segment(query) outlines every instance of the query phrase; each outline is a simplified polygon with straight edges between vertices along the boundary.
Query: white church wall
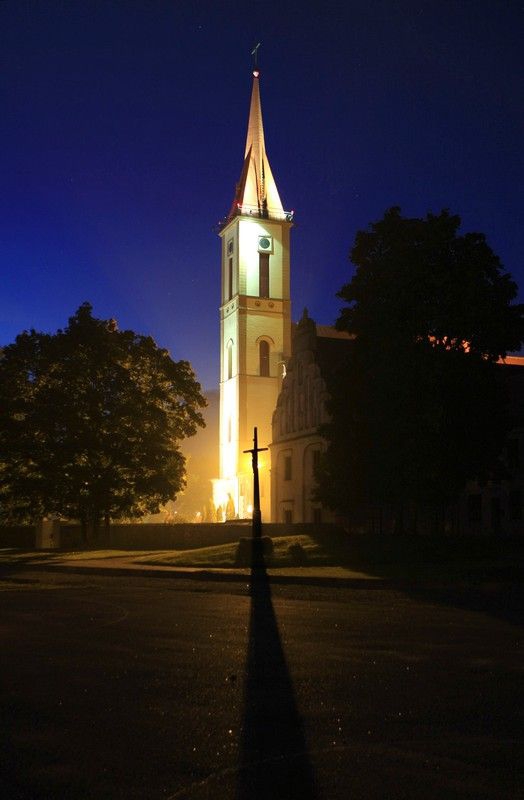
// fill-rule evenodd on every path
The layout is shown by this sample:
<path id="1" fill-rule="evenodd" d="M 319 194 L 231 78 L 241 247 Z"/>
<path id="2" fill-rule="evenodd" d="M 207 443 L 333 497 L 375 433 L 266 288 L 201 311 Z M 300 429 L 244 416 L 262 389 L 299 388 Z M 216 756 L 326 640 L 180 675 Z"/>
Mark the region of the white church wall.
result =
<path id="1" fill-rule="evenodd" d="M 289 230 L 287 225 L 263 219 L 241 219 L 238 225 L 239 279 L 239 293 L 257 298 L 259 294 L 259 256 L 258 245 L 259 237 L 264 235 L 272 237 L 273 247 L 270 257 L 270 294 L 273 299 L 281 299 L 290 295 L 283 282 L 283 263 L 289 271 Z"/>
<path id="2" fill-rule="evenodd" d="M 229 478 L 236 474 L 237 462 L 236 455 L 238 446 L 239 438 L 238 416 L 236 410 L 238 406 L 239 386 L 238 376 L 226 381 L 222 386 L 221 398 L 222 408 L 222 412 L 220 415 L 220 462 L 221 476 Z"/>
<path id="3" fill-rule="evenodd" d="M 234 494 L 237 514 L 249 514 L 252 501 L 252 481 L 251 458 L 242 451 L 252 448 L 253 428 L 257 426 L 260 446 L 267 446 L 271 440 L 271 419 L 281 384 L 283 363 L 290 354 L 291 336 L 289 285 L 289 242 L 290 220 L 283 210 L 265 152 L 258 83 L 259 73 L 254 74 L 246 150 L 249 155 L 246 159 L 230 216 L 220 231 L 222 260 L 221 269 L 222 291 L 220 341 L 221 358 L 220 411 L 220 478 L 214 482 L 215 494 Z M 270 519 L 270 481 L 269 454 L 262 454 L 260 462 L 261 511 L 266 522 Z M 260 259 L 260 237 L 270 238 L 270 247 L 262 251 L 269 254 L 269 288 L 264 273 L 262 293 L 269 293 L 269 297 L 261 297 L 261 264 L 265 271 L 266 263 Z M 273 218 L 259 216 L 261 207 L 266 207 Z M 267 343 L 270 351 L 261 350 L 261 342 Z M 269 355 L 269 376 L 265 372 Z"/>

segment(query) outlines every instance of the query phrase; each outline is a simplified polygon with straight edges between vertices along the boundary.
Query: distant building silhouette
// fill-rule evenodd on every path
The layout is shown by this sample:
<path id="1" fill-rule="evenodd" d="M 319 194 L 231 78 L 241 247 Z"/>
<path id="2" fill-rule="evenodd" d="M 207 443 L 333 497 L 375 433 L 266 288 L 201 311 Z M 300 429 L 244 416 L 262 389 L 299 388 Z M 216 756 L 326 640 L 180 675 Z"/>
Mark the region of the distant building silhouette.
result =
<path id="1" fill-rule="evenodd" d="M 320 454 L 328 445 L 318 431 L 318 426 L 330 420 L 325 403 L 329 398 L 329 378 L 350 355 L 352 341 L 350 335 L 328 326 L 317 325 L 305 311 L 300 322 L 293 327 L 291 356 L 273 417 L 273 432 L 271 449 L 272 503 L 272 520 L 276 522 L 333 522 L 338 516 L 313 499 L 315 485 L 314 472 Z M 474 481 L 469 482 L 455 507 L 448 509 L 444 522 L 450 532 L 515 535 L 524 532 L 524 357 L 510 356 L 500 366 L 500 379 L 507 384 L 513 428 L 503 449 L 499 465 L 494 465 L 492 478 L 482 485 Z M 365 529 L 386 530 L 392 525 L 393 517 L 388 517 L 387 508 L 379 520 L 376 510 L 359 516 Z M 417 524 L 420 531 L 432 531 L 433 519 L 420 513 Z"/>
<path id="2" fill-rule="evenodd" d="M 524 357 L 510 355 L 501 365 L 500 372 L 501 378 L 507 385 L 513 428 L 508 437 L 501 455 L 502 470 L 495 470 L 492 479 L 482 485 L 474 481 L 469 482 L 458 508 L 459 526 L 460 530 L 475 533 L 489 533 L 509 535 L 516 535 L 524 533 Z"/>

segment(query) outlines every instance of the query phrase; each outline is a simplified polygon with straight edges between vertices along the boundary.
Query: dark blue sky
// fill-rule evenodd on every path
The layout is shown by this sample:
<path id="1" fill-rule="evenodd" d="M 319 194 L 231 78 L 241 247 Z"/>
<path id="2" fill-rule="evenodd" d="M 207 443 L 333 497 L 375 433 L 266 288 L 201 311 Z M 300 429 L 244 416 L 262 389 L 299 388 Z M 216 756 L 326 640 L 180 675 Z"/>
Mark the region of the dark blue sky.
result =
<path id="1" fill-rule="evenodd" d="M 294 320 L 306 305 L 317 322 L 333 323 L 341 306 L 334 293 L 352 276 L 347 256 L 357 230 L 382 216 L 387 207 L 398 204 L 408 216 L 448 208 L 462 216 L 464 230 L 481 230 L 524 290 L 524 79 L 524 5 L 520 2 L 365 0 L 354 2 L 183 2 L 83 1 L 74 2 L 0 1 L 0 176 L 0 344 L 9 343 L 22 329 L 57 330 L 85 299 L 92 303 L 97 317 L 116 317 L 121 325 L 152 336 L 176 358 L 189 358 L 205 388 L 215 388 L 218 374 L 219 241 L 212 228 L 228 211 L 242 164 L 251 82 L 250 49 L 260 40 L 261 86 L 267 149 L 284 206 L 297 212 L 292 236 L 292 291 Z"/>

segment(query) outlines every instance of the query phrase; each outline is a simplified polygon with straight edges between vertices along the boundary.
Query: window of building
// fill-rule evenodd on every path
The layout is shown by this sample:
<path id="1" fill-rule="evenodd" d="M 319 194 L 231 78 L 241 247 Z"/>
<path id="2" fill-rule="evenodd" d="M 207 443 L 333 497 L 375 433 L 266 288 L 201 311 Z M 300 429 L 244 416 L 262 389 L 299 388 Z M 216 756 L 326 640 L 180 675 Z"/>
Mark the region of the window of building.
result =
<path id="1" fill-rule="evenodd" d="M 311 412 L 311 424 L 314 426 L 318 426 L 319 422 L 319 417 L 317 397 L 312 393 Z"/>
<path id="2" fill-rule="evenodd" d="M 306 427 L 311 427 L 311 416 L 310 405 L 311 407 L 310 398 L 310 385 L 309 376 L 306 375 L 305 382 L 305 423 Z"/>
<path id="3" fill-rule="evenodd" d="M 481 522 L 482 516 L 482 495 L 479 493 L 475 494 L 469 494 L 467 501 L 468 521 L 470 524 Z"/>
<path id="4" fill-rule="evenodd" d="M 289 394 L 288 415 L 288 432 L 293 432 L 295 429 L 295 387 L 293 382 L 290 386 L 291 390 Z"/>
<path id="5" fill-rule="evenodd" d="M 292 524 L 293 520 L 293 513 L 291 509 L 284 509 L 283 514 L 283 522 L 288 525 Z"/>
<path id="6" fill-rule="evenodd" d="M 303 419 L 304 421 L 304 397 L 302 392 L 299 392 L 297 399 L 297 426 L 298 430 L 302 430 L 304 426 Z"/>
<path id="7" fill-rule="evenodd" d="M 261 340 L 259 344 L 259 368 L 260 376 L 269 377 L 270 373 L 270 347 L 269 343 L 265 340 Z"/>
<path id="8" fill-rule="evenodd" d="M 491 500 L 491 523 L 492 529 L 497 530 L 499 529 L 501 524 L 502 512 L 501 501 L 500 497 L 493 497 Z"/>
<path id="9" fill-rule="evenodd" d="M 517 470 L 520 466 L 520 456 L 519 439 L 509 439 L 507 446 L 508 466 L 510 470 Z"/>
<path id="10" fill-rule="evenodd" d="M 227 343 L 227 379 L 231 379 L 233 374 L 233 344 L 231 340 Z"/>
<path id="11" fill-rule="evenodd" d="M 227 297 L 228 301 L 232 299 L 233 295 L 233 259 L 231 256 L 228 260 L 228 276 Z"/>
<path id="12" fill-rule="evenodd" d="M 233 252 L 234 245 L 232 239 L 228 241 L 227 248 L 227 252 L 230 256 Z"/>
<path id="13" fill-rule="evenodd" d="M 259 296 L 263 298 L 269 297 L 269 253 L 259 253 Z"/>
<path id="14" fill-rule="evenodd" d="M 284 480 L 291 480 L 292 476 L 292 460 L 291 456 L 285 456 L 284 459 Z"/>
<path id="15" fill-rule="evenodd" d="M 518 489 L 514 489 L 509 492 L 508 502 L 509 508 L 509 516 L 512 521 L 518 520 L 522 520 L 522 492 Z"/>

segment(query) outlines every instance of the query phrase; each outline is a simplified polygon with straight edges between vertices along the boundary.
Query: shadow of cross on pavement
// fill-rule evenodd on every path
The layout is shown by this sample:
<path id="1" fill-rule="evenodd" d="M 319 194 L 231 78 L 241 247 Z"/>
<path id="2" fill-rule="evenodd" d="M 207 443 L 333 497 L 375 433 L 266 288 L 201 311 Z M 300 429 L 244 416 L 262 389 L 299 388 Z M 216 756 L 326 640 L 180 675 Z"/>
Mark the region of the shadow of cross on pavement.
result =
<path id="1" fill-rule="evenodd" d="M 250 622 L 240 756 L 236 798 L 240 800 L 314 800 L 316 796 L 313 772 L 308 753 L 301 720 L 296 706 L 292 683 L 287 667 L 271 598 L 270 584 L 259 543 L 254 542 L 251 572 L 251 599 Z"/>

